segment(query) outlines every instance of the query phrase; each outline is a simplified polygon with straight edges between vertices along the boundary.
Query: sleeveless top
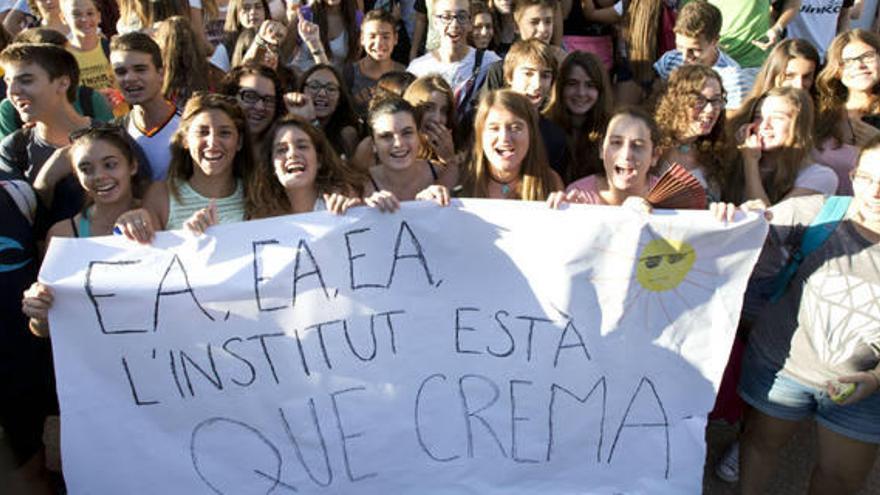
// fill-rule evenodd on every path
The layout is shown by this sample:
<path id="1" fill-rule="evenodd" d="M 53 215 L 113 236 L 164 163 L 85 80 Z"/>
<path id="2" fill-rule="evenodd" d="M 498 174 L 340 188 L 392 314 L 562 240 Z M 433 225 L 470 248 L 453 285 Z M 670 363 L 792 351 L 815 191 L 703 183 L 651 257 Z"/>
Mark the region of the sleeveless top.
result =
<path id="1" fill-rule="evenodd" d="M 82 213 L 78 222 L 75 221 L 75 216 L 69 218 L 70 223 L 75 237 L 80 238 L 86 238 L 91 237 L 90 228 L 90 224 L 91 222 L 88 216 L 88 209 L 85 209 Z"/>
<path id="2" fill-rule="evenodd" d="M 434 164 L 429 161 L 427 163 L 432 176 L 433 181 L 436 182 L 438 178 L 438 175 L 435 168 Z M 375 191 L 381 191 L 383 190 L 378 184 L 373 177 L 371 173 L 369 176 Z"/>
<path id="3" fill-rule="evenodd" d="M 175 230 L 183 228 L 185 222 L 197 211 L 209 206 L 211 199 L 203 196 L 194 190 L 188 182 L 183 182 L 178 185 L 179 199 L 174 196 L 169 189 L 169 204 L 168 219 L 165 228 L 169 230 Z M 236 222 L 244 220 L 245 213 L 244 206 L 243 186 L 241 180 L 237 179 L 235 190 L 230 196 L 215 199 L 219 224 Z"/>

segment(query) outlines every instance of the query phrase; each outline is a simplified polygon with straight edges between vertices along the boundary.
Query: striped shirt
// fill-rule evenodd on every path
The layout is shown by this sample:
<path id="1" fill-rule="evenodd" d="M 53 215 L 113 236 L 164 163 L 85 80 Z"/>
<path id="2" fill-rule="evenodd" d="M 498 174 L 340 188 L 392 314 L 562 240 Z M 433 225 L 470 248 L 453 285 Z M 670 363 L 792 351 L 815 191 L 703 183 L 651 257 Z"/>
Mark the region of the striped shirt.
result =
<path id="1" fill-rule="evenodd" d="M 758 71 L 745 70 L 733 59 L 719 48 L 717 61 L 712 68 L 719 74 L 724 89 L 727 95 L 727 103 L 726 108 L 731 109 L 738 108 L 751 90 Z M 663 80 L 667 80 L 673 70 L 684 64 L 683 54 L 677 50 L 670 50 L 663 54 L 654 65 L 654 69 Z"/>
<path id="2" fill-rule="evenodd" d="M 203 196 L 194 190 L 188 182 L 183 182 L 178 185 L 179 200 L 169 191 L 169 207 L 168 220 L 166 226 L 166 230 L 175 230 L 182 229 L 186 221 L 197 211 L 209 206 L 211 199 Z M 215 198 L 218 220 L 220 224 L 244 221 L 244 199 L 242 181 L 237 179 L 235 190 L 232 195 L 222 198 Z"/>

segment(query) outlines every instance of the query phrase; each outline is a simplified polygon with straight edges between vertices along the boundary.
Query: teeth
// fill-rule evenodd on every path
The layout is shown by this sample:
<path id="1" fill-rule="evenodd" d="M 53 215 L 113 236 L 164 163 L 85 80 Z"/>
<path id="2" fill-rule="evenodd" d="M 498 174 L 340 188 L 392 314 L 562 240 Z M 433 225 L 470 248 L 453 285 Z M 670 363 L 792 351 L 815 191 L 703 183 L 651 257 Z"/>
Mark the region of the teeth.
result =
<path id="1" fill-rule="evenodd" d="M 112 184 L 107 184 L 100 186 L 99 186 L 95 189 L 99 192 L 107 192 L 111 190 L 115 187 L 115 184 L 110 183 Z"/>
<path id="2" fill-rule="evenodd" d="M 306 168 L 305 167 L 304 165 L 296 163 L 292 163 L 285 166 L 285 169 L 287 173 L 295 173 L 304 172 Z"/>
<path id="3" fill-rule="evenodd" d="M 208 160 L 217 160 L 221 158 L 222 158 L 223 154 L 219 152 L 205 152 L 204 154 L 203 152 L 203 157 Z"/>

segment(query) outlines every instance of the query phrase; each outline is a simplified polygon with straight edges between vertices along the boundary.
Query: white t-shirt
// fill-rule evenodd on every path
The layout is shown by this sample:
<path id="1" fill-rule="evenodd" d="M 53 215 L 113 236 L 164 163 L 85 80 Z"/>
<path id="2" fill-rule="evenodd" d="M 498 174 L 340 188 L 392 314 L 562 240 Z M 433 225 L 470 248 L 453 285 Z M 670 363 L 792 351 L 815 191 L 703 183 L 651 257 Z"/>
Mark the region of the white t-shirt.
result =
<path id="1" fill-rule="evenodd" d="M 837 33 L 837 21 L 841 10 L 852 6 L 854 0 L 802 0 L 800 11 L 788 25 L 787 30 L 787 37 L 805 39 L 814 45 L 819 51 L 824 60 L 824 48 L 828 47 Z"/>
<path id="2" fill-rule="evenodd" d="M 127 132 L 135 142 L 139 145 L 146 156 L 149 163 L 154 181 L 162 180 L 166 178 L 171 156 L 170 142 L 173 135 L 180 125 L 180 114 L 175 112 L 172 116 L 160 129 L 156 130 L 149 135 L 135 125 L 133 118 L 128 118 Z"/>
<path id="3" fill-rule="evenodd" d="M 830 168 L 824 165 L 814 163 L 800 170 L 797 176 L 793 187 L 812 190 L 827 196 L 835 194 L 837 190 L 839 180 L 836 173 Z"/>
<path id="4" fill-rule="evenodd" d="M 420 78 L 430 74 L 438 74 L 451 86 L 454 92 L 465 82 L 470 78 L 474 68 L 476 50 L 468 46 L 468 52 L 464 58 L 457 62 L 443 63 L 436 59 L 432 53 L 428 53 L 413 60 L 406 70 Z M 488 49 L 484 54 L 476 81 L 476 88 L 479 89 L 485 79 L 486 75 L 491 64 L 502 59 L 494 52 Z"/>

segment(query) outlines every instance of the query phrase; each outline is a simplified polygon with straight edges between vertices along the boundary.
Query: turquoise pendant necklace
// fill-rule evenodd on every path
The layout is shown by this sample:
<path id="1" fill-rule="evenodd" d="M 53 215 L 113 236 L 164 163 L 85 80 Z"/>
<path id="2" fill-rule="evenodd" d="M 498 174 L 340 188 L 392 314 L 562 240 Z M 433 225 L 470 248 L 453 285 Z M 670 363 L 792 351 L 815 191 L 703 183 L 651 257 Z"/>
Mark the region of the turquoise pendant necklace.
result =
<path id="1" fill-rule="evenodd" d="M 490 172 L 489 176 L 490 180 L 501 186 L 501 192 L 504 197 L 508 196 L 513 189 L 511 185 L 517 181 L 518 177 L 516 177 L 509 181 L 505 182 L 496 179 Z"/>

